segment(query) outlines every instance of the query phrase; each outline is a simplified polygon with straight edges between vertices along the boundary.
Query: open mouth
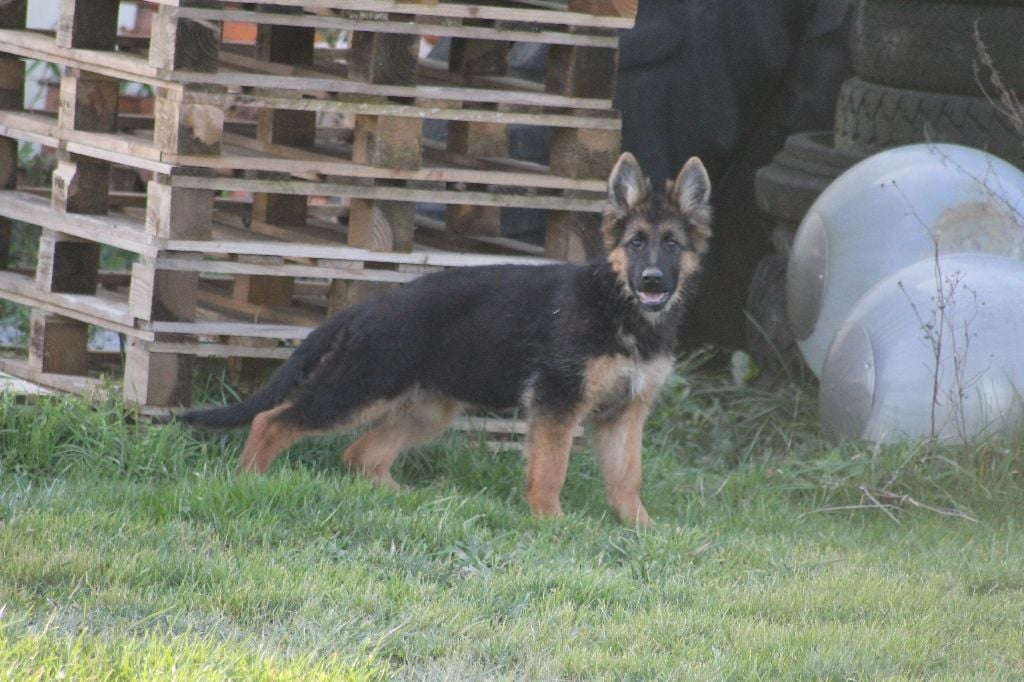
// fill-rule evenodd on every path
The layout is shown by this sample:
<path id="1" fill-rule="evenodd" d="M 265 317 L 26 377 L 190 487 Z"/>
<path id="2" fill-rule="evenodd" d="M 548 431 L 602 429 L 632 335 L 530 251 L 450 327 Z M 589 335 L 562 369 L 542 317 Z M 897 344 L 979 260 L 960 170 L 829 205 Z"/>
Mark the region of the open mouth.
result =
<path id="1" fill-rule="evenodd" d="M 670 297 L 670 292 L 656 291 L 638 291 L 637 295 L 642 305 L 649 309 L 659 309 L 667 303 Z"/>

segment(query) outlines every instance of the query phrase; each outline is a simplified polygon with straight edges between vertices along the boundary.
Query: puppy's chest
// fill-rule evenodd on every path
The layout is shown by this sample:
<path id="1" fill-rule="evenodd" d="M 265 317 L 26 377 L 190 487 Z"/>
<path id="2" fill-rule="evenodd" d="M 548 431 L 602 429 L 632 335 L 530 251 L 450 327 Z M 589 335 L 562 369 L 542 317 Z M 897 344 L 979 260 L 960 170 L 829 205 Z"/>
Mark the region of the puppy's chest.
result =
<path id="1" fill-rule="evenodd" d="M 615 416 L 637 400 L 647 405 L 651 404 L 673 368 L 672 357 L 667 355 L 644 359 L 635 353 L 605 355 L 594 358 L 588 363 L 584 380 L 584 398 L 591 407 L 591 411 L 597 419 Z"/>

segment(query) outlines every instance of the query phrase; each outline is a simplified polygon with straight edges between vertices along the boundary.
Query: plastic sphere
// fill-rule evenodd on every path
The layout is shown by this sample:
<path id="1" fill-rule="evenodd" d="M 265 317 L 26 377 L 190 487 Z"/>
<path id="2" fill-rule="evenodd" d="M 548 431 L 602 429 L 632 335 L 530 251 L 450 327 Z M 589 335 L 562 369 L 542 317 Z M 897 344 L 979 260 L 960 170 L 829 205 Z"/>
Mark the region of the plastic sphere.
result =
<path id="1" fill-rule="evenodd" d="M 1019 433 L 1024 412 L 1021 400 L 1024 380 L 1024 262 L 985 254 L 951 254 L 915 263 L 881 280 L 856 303 L 827 352 L 821 375 L 819 403 L 823 431 L 833 439 L 849 438 L 883 442 L 934 437 L 942 441 L 971 443 L 990 436 Z"/>
<path id="2" fill-rule="evenodd" d="M 804 359 L 815 374 L 820 375 L 826 351 L 850 309 L 865 291 L 888 274 L 937 253 L 983 252 L 1023 259 L 1024 249 L 1024 173 L 1008 163 L 979 150 L 952 144 L 918 144 L 888 150 L 863 160 L 838 177 L 814 202 L 800 225 L 794 241 L 787 270 L 786 301 L 788 318 Z"/>

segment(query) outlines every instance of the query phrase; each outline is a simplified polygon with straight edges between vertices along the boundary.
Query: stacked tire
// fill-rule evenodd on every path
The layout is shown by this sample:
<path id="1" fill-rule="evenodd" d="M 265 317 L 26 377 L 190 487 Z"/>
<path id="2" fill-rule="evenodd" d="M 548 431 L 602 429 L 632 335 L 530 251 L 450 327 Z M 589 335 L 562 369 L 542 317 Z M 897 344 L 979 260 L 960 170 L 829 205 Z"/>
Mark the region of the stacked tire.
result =
<path id="1" fill-rule="evenodd" d="M 784 295 L 789 248 L 797 227 L 809 208 L 825 188 L 844 171 L 862 158 L 860 154 L 836 148 L 832 131 L 816 131 L 791 135 L 769 165 L 758 170 L 755 179 L 755 196 L 760 209 L 771 217 L 773 251 L 760 260 L 752 276 L 746 303 L 746 346 L 760 370 L 760 383 L 769 386 L 779 381 L 791 379 L 801 370 L 801 356 L 787 319 Z"/>
<path id="2" fill-rule="evenodd" d="M 1018 166 L 1024 165 L 1024 113 L 1001 99 L 1012 91 L 1024 97 L 1024 0 L 859 0 L 855 5 L 851 39 L 851 55 L 856 76 L 845 83 L 837 101 L 835 130 L 837 147 L 866 155 L 891 147 L 921 142 L 953 142 L 983 149 Z"/>
<path id="3" fill-rule="evenodd" d="M 1024 10 L 1024 0 L 854 0 L 850 47 L 854 76 L 844 83 L 837 98 L 834 130 L 792 135 L 770 165 L 758 170 L 755 182 L 758 206 L 773 219 L 775 253 L 765 257 L 755 273 L 748 297 L 748 346 L 757 363 L 771 375 L 801 365 L 781 301 L 789 242 L 810 205 L 836 176 L 855 162 L 884 149 L 921 142 L 949 142 L 980 148 L 1024 168 Z"/>

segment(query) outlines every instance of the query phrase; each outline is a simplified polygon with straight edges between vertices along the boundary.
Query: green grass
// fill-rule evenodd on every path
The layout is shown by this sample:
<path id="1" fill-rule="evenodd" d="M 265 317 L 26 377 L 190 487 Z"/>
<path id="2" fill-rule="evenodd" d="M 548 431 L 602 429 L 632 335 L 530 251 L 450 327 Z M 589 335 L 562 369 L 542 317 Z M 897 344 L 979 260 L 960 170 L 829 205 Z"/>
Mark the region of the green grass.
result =
<path id="1" fill-rule="evenodd" d="M 521 498 L 521 463 L 515 454 L 490 454 L 471 437 L 453 434 L 404 456 L 395 468 L 404 492 L 389 492 L 342 474 L 338 455 L 345 439 L 313 439 L 292 449 L 264 478 L 232 475 L 242 435 L 198 435 L 178 426 L 138 426 L 114 403 L 97 407 L 64 397 L 25 405 L 0 397 L 0 679 L 517 679 L 1019 679 L 1024 676 L 1024 501 L 1020 483 L 1024 452 L 1019 445 L 990 444 L 968 452 L 913 445 L 885 448 L 828 444 L 818 436 L 812 391 L 760 393 L 706 373 L 675 379 L 650 419 L 645 456 L 645 501 L 657 525 L 645 533 L 617 524 L 603 502 L 599 476 L 589 451 L 573 456 L 563 500 L 568 516 L 558 521 L 532 519 Z"/>

